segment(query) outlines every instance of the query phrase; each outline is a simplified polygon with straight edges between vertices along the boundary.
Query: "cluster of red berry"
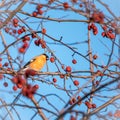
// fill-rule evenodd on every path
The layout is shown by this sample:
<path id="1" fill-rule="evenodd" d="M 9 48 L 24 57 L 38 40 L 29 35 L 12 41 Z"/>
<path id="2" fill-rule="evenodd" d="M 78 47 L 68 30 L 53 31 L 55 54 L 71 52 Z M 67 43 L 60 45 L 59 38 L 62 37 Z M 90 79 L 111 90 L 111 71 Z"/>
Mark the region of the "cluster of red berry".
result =
<path id="1" fill-rule="evenodd" d="M 115 36 L 112 29 L 107 30 L 107 27 L 105 26 L 101 27 L 103 28 L 104 32 L 102 32 L 102 36 L 105 37 L 112 39 L 115 39 Z"/>
<path id="2" fill-rule="evenodd" d="M 64 2 L 63 5 L 64 9 L 68 9 L 70 7 L 68 3 L 69 2 Z"/>
<path id="3" fill-rule="evenodd" d="M 25 72 L 25 77 L 28 78 L 30 76 L 34 76 L 38 73 L 36 71 L 31 69 L 27 69 Z"/>
<path id="4" fill-rule="evenodd" d="M 96 35 L 98 32 L 98 30 L 94 23 L 92 23 L 88 25 L 88 30 L 92 30 L 91 29 L 93 30 L 93 34 Z"/>
<path id="5" fill-rule="evenodd" d="M 93 104 L 89 103 L 91 102 L 85 101 L 85 104 L 89 109 L 96 108 L 96 104 L 92 103 Z"/>
<path id="6" fill-rule="evenodd" d="M 22 89 L 21 93 L 25 96 L 29 98 L 32 98 L 34 94 L 35 94 L 39 87 L 37 84 L 33 86 L 29 84 L 26 84 Z"/>
<path id="7" fill-rule="evenodd" d="M 13 22 L 13 26 L 16 27 L 18 27 L 18 22 L 20 21 L 16 18 L 14 18 L 12 22 Z"/>
<path id="8" fill-rule="evenodd" d="M 22 46 L 19 48 L 19 52 L 21 53 L 25 53 L 26 50 L 29 46 L 30 45 L 26 42 L 24 42 Z"/>
<path id="9" fill-rule="evenodd" d="M 96 73 L 97 76 L 103 76 L 104 75 L 103 72 L 102 72 L 99 70 L 97 70 Z"/>
<path id="10" fill-rule="evenodd" d="M 94 22 L 99 23 L 104 23 L 104 14 L 103 13 L 98 11 L 97 13 L 95 10 L 91 16 L 91 20 Z"/>
<path id="11" fill-rule="evenodd" d="M 12 78 L 12 82 L 16 85 L 16 88 L 20 88 L 20 90 L 23 86 L 24 88 L 24 84 L 25 86 L 27 82 L 25 78 L 21 75 L 18 75 Z M 13 89 L 16 90 L 18 89 Z"/>
<path id="12" fill-rule="evenodd" d="M 21 93 L 25 96 L 29 98 L 32 98 L 36 91 L 39 87 L 40 86 L 36 85 L 33 86 L 27 83 L 27 80 L 21 75 L 16 75 L 16 76 L 12 78 L 12 82 L 16 85 L 13 86 L 13 90 L 16 91 L 18 88 L 21 89 Z M 29 71 L 29 75 L 33 75 L 33 71 Z M 27 74 L 28 76 L 28 72 L 27 70 Z"/>
<path id="13" fill-rule="evenodd" d="M 43 49 L 46 48 L 46 42 L 45 41 L 41 39 L 38 39 L 34 41 L 34 42 L 36 46 L 40 46 L 40 44 Z"/>
<path id="14" fill-rule="evenodd" d="M 26 32 L 26 28 L 23 26 L 17 30 L 17 32 L 19 35 L 25 32 Z"/>
<path id="15" fill-rule="evenodd" d="M 38 6 L 37 4 L 36 11 L 35 10 L 32 14 L 33 17 L 38 17 L 36 16 L 41 15 L 45 12 L 41 9 L 44 7 L 40 4 Z"/>
<path id="16" fill-rule="evenodd" d="M 11 21 L 12 25 L 12 27 L 10 27 L 11 25 L 8 24 L 6 28 L 5 26 L 5 32 L 10 34 L 11 35 L 15 36 L 17 32 L 18 36 L 19 35 L 26 31 L 25 27 L 23 26 L 21 26 L 23 27 L 19 26 L 19 21 L 17 18 L 13 18 L 12 23 Z M 18 27 L 20 28 L 18 29 L 17 30 Z"/>
<path id="17" fill-rule="evenodd" d="M 70 99 L 69 104 L 72 105 L 76 102 L 79 101 L 78 103 L 79 106 L 82 102 L 81 101 L 80 102 L 81 98 L 80 96 L 77 96 L 77 98 L 74 97 Z"/>
<path id="18" fill-rule="evenodd" d="M 12 23 L 12 24 L 15 29 L 7 27 L 5 28 L 5 32 L 11 34 L 11 35 L 14 34 L 15 36 L 16 32 L 19 36 L 20 35 L 25 32 L 26 32 L 26 29 L 23 25 L 22 27 L 20 26 L 19 25 L 19 20 L 17 18 L 13 18 Z M 23 43 L 23 45 L 17 50 L 21 53 L 25 53 L 26 50 L 29 46 L 30 37 L 27 35 L 25 36 L 24 36 L 22 41 Z M 40 44 L 42 48 L 46 48 L 46 42 L 43 40 L 35 40 L 35 45 L 39 46 Z M 46 34 L 46 29 L 44 28 L 42 28 L 41 32 L 42 34 Z M 36 33 L 32 33 L 31 37 L 34 38 L 38 37 L 37 36 Z M 41 10 L 42 6 L 40 5 L 38 5 L 37 8 L 38 11 Z M 19 27 L 18 29 L 18 25 Z"/>

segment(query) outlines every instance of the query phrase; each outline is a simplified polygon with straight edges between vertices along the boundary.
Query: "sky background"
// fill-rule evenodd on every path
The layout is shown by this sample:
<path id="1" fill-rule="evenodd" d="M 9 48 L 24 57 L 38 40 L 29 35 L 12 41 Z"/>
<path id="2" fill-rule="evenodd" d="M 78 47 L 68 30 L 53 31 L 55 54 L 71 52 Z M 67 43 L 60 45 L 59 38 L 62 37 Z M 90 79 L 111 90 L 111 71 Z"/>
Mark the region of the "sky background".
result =
<path id="1" fill-rule="evenodd" d="M 44 21 L 42 25 L 47 30 L 47 34 L 59 40 L 61 36 L 64 38 L 61 40 L 67 44 L 69 44 L 77 42 L 81 44 L 72 44 L 71 47 L 85 55 L 86 54 L 87 56 L 87 44 L 81 42 L 87 40 L 87 25 L 86 23 L 82 23 L 76 22 L 77 23 L 69 22 L 71 23 L 65 22 L 61 23 L 50 21 Z M 73 57 L 71 57 L 73 53 L 69 49 L 62 46 L 58 44 L 53 44 L 53 41 L 46 37 L 43 38 L 49 43 L 48 45 L 55 54 L 60 60 L 63 64 L 71 66 L 73 70 L 89 70 L 89 65 L 88 61 L 77 55 L 73 56 L 77 61 L 77 65 L 73 65 L 71 61 L 72 61 Z M 39 84 L 40 88 L 37 92 L 38 94 L 43 95 L 48 95 L 46 98 L 58 108 L 62 109 L 64 105 L 64 103 L 56 96 L 49 96 L 49 94 L 56 94 L 61 97 L 66 101 L 70 100 L 68 96 L 65 92 L 55 88 L 53 85 L 46 84 L 38 81 L 34 82 L 35 81 L 29 83 L 34 84 Z M 97 63 L 105 65 L 107 61 L 107 57 L 106 55 L 109 51 L 104 45 L 103 47 L 102 41 L 103 43 L 104 41 L 108 48 L 111 48 L 111 41 L 106 38 L 102 39 L 101 34 L 102 30 L 100 28 L 99 32 L 97 36 L 93 36 L 92 32 L 91 31 L 92 47 L 92 52 L 100 57 L 99 58 L 96 62 Z M 10 103 L 14 99 L 14 95 L 17 95 L 20 91 L 15 92 L 11 90 L 13 85 L 6 79 L 2 81 L 1 82 L 0 93 L 0 97 L 6 101 L 6 103 Z M 22 66 L 26 63 L 32 58 L 37 55 L 44 53 L 44 50 L 39 47 L 34 46 L 34 40 L 31 40 L 31 46 L 27 51 L 24 56 L 20 54 L 19 55 L 19 57 L 23 60 L 22 65 Z M 59 11 L 50 10 L 44 15 L 47 16 L 60 18 L 69 19 L 85 19 L 78 14 L 64 11 L 62 12 L 58 10 Z M 109 5 L 110 8 L 116 16 L 120 16 L 120 8 L 119 10 L 120 1 L 118 0 L 106 0 L 105 3 Z M 28 120 L 30 119 L 32 114 L 34 113 L 32 109 L 30 109 L 19 107 L 15 107 L 16 111 L 19 111 L 20 116 L 22 116 L 21 120 Z M 34 27 L 34 30 L 41 30 L 41 25 L 38 29 L 38 24 L 43 20 L 32 18 L 27 20 L 26 20 L 28 25 L 33 29 Z M 17 49 L 22 45 L 20 44 L 17 46 L 13 46 L 8 49 L 9 50 L 12 57 L 15 58 L 18 56 L 18 52 Z M 29 4 L 24 7 L 24 11 L 27 12 L 31 13 L 35 10 L 35 6 Z M 55 64 L 51 63 L 48 60 L 48 70 L 51 72 L 56 72 L 57 70 Z M 4 35 L 7 42 L 7 44 L 9 44 L 15 40 L 9 35 L 8 35 L 2 30 Z M 45 100 L 41 100 L 41 105 L 48 109 L 48 107 L 54 111 L 56 111 L 46 103 Z M 30 100 L 24 97 L 19 98 L 29 105 L 32 104 Z M 106 15 L 108 15 L 108 14 L 104 8 L 98 3 L 94 1 L 98 7 L 98 8 L 103 10 Z M 72 81 L 66 81 L 66 88 L 70 89 L 70 85 L 73 85 Z M 57 84 L 63 86 L 64 82 L 59 79 L 59 77 L 55 77 L 58 79 Z M 6 88 L 2 85 L 6 80 L 9 84 L 9 87 Z M 45 77 L 45 78 L 47 82 L 51 82 L 52 81 L 52 77 Z M 86 81 L 79 79 L 81 88 Z M 118 57 L 118 50 L 117 47 L 114 51 L 114 55 Z M 6 110 L 4 108 L 0 110 L 0 114 L 5 114 Z M 23 16 L 19 13 L 16 15 L 18 16 L 22 19 L 27 17 Z M 0 46 L 1 44 L 0 51 L 2 51 L 3 50 L 2 43 L 0 40 Z M 86 108 L 82 103 L 81 108 L 78 106 L 79 109 L 83 108 L 83 106 L 86 111 Z M 42 71 L 45 72 L 47 69 L 46 65 Z M 18 70 L 18 66 L 16 64 L 14 69 Z M 38 115 L 34 120 L 40 120 Z M 37 94 L 35 97 L 39 100 L 40 98 Z M 116 59 L 118 58 L 114 57 L 113 61 L 118 60 Z M 7 61 L 6 57 L 5 57 L 3 62 Z M 82 96 L 85 94 L 81 93 L 79 94 Z M 97 103 L 98 107 L 101 104 L 99 101 L 99 105 Z M 74 85 L 71 89 L 75 89 Z M 25 113 L 24 116 L 22 115 L 24 112 L 25 109 Z M 44 78 L 44 76 L 41 76 L 41 79 Z M 14 113 L 14 117 L 18 118 L 17 117 Z M 70 0 L 63 0 L 65 2 Z M 99 29 L 100 27 L 101 26 L 97 25 Z M 22 103 L 20 100 L 18 103 Z M 14 9 L 15 5 L 14 7 L 10 9 Z M 106 94 L 105 91 L 104 94 Z M 9 118 L 6 119 L 9 120 Z"/>

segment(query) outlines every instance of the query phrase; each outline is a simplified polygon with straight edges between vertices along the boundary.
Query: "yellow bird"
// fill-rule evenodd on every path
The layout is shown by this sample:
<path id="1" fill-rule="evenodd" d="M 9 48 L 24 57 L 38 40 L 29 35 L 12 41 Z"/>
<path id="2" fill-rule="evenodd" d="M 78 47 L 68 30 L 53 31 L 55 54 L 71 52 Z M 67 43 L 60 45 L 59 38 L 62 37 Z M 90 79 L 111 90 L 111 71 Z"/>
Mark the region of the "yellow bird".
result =
<path id="1" fill-rule="evenodd" d="M 36 71 L 40 71 L 44 66 L 46 63 L 46 62 L 49 58 L 46 54 L 42 54 L 38 56 L 37 56 L 32 59 L 26 64 L 24 66 L 22 70 L 31 69 Z"/>

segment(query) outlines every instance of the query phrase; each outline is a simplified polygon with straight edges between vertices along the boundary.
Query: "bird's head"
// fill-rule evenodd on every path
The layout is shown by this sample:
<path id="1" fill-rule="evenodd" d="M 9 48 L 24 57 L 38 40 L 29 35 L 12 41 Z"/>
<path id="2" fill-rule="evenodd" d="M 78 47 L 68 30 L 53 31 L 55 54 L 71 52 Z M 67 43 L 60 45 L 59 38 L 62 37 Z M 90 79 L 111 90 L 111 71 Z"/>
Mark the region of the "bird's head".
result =
<path id="1" fill-rule="evenodd" d="M 50 60 L 49 59 L 48 55 L 44 54 L 43 54 L 46 58 L 46 60 Z"/>

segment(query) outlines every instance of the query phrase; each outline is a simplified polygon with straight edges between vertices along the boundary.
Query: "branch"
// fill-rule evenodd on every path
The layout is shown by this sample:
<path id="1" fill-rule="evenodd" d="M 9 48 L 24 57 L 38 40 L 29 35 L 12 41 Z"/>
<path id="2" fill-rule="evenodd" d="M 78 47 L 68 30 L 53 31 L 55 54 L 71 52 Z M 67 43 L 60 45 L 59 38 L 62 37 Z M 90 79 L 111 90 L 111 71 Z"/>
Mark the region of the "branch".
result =
<path id="1" fill-rule="evenodd" d="M 44 114 L 42 110 L 41 108 L 40 110 L 40 107 L 35 98 L 33 96 L 32 99 L 31 99 L 34 104 L 36 107 L 38 111 L 38 113 L 42 118 L 44 120 L 48 120 Z"/>
<path id="2" fill-rule="evenodd" d="M 110 85 L 116 82 L 120 79 L 120 77 L 119 77 L 115 79 L 114 79 L 109 82 L 106 83 L 102 85 L 96 89 L 93 89 L 95 90 L 88 93 L 79 100 L 74 104 L 62 112 L 58 117 L 58 118 L 55 119 L 58 120 L 64 116 L 75 107 L 78 103 L 82 101 L 87 97 L 94 93 L 95 93 L 109 85 Z M 102 108 L 101 107 L 101 109 L 102 109 Z"/>
<path id="3" fill-rule="evenodd" d="M 86 116 L 90 116 L 94 114 L 95 114 L 102 109 L 114 102 L 115 100 L 120 99 L 120 95 L 118 95 L 114 97 L 110 100 L 101 106 L 97 108 L 89 114 Z"/>
<path id="4" fill-rule="evenodd" d="M 10 20 L 14 17 L 17 12 L 21 10 L 21 9 L 27 2 L 28 1 L 23 1 L 11 14 L 9 16 L 1 25 L 0 23 L 0 29 L 2 29 L 5 25 L 6 27 L 7 22 L 8 24 Z"/>

